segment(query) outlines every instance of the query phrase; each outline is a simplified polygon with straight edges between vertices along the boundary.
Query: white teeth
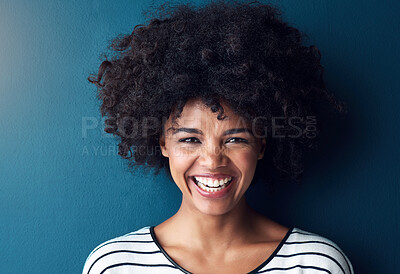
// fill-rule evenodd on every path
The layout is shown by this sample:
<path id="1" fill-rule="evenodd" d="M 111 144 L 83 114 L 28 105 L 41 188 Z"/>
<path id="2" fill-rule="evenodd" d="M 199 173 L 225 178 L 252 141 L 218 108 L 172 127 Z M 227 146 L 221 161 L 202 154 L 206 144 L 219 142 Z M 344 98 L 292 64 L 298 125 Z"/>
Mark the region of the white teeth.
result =
<path id="1" fill-rule="evenodd" d="M 228 177 L 224 179 L 218 180 L 214 180 L 210 178 L 202 177 L 194 177 L 197 185 L 204 190 L 209 192 L 213 192 L 218 191 L 226 187 L 226 184 L 232 180 L 232 177 Z"/>
<path id="2" fill-rule="evenodd" d="M 228 179 L 229 178 L 225 178 L 225 179 L 220 181 L 219 184 L 219 186 L 221 186 L 227 183 Z"/>

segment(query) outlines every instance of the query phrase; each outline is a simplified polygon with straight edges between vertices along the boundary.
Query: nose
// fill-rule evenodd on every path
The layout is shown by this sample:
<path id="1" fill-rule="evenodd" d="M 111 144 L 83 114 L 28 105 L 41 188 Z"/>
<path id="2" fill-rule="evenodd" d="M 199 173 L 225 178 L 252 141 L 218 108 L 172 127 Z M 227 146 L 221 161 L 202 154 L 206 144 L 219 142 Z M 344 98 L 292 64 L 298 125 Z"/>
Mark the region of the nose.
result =
<path id="1" fill-rule="evenodd" d="M 209 145 L 204 147 L 201 152 L 200 156 L 198 160 L 201 166 L 202 166 L 210 170 L 214 170 L 218 168 L 219 167 L 226 166 L 227 162 L 227 156 L 225 155 L 225 151 L 218 145 L 213 144 L 209 144 Z"/>

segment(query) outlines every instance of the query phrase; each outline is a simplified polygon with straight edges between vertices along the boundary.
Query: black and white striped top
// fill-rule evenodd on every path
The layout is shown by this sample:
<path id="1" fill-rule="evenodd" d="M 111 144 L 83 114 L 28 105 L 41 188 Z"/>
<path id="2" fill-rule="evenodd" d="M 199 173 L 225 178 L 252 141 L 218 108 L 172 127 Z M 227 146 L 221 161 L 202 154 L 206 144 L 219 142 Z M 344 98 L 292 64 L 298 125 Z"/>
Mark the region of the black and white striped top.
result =
<path id="1" fill-rule="evenodd" d="M 88 257 L 84 265 L 83 274 L 119 274 L 132 273 L 149 274 L 162 273 L 165 274 L 190 273 L 172 260 L 158 242 L 154 234 L 154 227 L 147 226 L 134 232 L 121 236 L 105 242 L 100 245 L 93 250 Z M 333 242 L 326 238 L 294 227 L 291 227 L 286 235 L 274 252 L 259 266 L 249 273 L 283 273 L 287 274 L 302 273 L 311 273 L 354 274 L 353 268 L 349 260 L 342 250 Z"/>

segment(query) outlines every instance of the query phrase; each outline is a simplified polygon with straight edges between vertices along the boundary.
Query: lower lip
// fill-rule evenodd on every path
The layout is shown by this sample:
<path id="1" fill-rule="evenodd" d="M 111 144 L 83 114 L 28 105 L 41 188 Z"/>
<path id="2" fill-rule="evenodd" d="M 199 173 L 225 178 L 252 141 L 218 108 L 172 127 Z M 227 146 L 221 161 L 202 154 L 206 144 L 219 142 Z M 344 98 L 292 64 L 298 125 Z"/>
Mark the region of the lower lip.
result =
<path id="1" fill-rule="evenodd" d="M 229 191 L 235 180 L 235 178 L 233 178 L 229 185 L 222 189 L 218 191 L 210 192 L 206 191 L 202 189 L 195 183 L 193 178 L 189 178 L 191 182 L 199 193 L 201 195 L 204 197 L 209 198 L 221 198 L 225 196 Z"/>

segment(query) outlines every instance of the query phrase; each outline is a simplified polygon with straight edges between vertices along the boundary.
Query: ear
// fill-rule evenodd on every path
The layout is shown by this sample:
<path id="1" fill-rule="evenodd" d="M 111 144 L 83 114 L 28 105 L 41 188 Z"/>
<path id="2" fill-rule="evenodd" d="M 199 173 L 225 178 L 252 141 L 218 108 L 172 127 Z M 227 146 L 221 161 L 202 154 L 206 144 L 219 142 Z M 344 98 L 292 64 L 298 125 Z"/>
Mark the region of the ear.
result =
<path id="1" fill-rule="evenodd" d="M 159 142 L 161 150 L 163 156 L 168 158 L 169 156 L 168 151 L 165 144 L 165 137 L 166 136 L 162 135 L 159 140 Z"/>
<path id="2" fill-rule="evenodd" d="M 261 140 L 260 152 L 258 158 L 258 160 L 261 160 L 263 158 L 266 147 L 266 140 L 267 139 L 263 138 Z"/>

